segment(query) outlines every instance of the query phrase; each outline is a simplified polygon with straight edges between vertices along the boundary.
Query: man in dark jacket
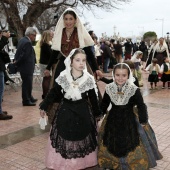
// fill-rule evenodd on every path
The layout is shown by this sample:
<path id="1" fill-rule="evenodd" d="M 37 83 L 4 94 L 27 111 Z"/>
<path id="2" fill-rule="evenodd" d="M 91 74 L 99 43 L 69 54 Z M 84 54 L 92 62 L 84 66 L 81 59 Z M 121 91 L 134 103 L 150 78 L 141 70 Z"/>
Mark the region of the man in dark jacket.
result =
<path id="1" fill-rule="evenodd" d="M 103 51 L 103 55 L 102 53 L 104 61 L 103 69 L 104 73 L 109 73 L 108 67 L 110 62 L 110 60 L 112 57 L 112 52 L 109 46 L 110 46 L 110 42 L 109 41 L 105 41 L 105 43 L 102 49 Z"/>
<path id="2" fill-rule="evenodd" d="M 12 119 L 12 116 L 7 114 L 7 112 L 6 111 L 2 111 L 2 101 L 4 90 L 4 72 L 6 69 L 5 64 L 3 60 L 1 51 L 2 51 L 6 44 L 7 46 L 8 42 L 8 38 L 10 37 L 10 33 L 8 32 L 4 32 L 0 31 L 0 120 L 5 120 Z"/>
<path id="3" fill-rule="evenodd" d="M 26 30 L 25 35 L 23 38 L 21 38 L 17 46 L 17 50 L 15 56 L 15 61 L 17 68 L 17 69 L 20 73 L 22 81 L 22 102 L 23 106 L 33 106 L 37 105 L 34 103 L 38 100 L 33 98 L 32 93 L 33 74 L 34 73 L 35 63 L 36 61 L 35 52 L 32 46 L 32 42 L 35 41 L 36 35 L 36 29 L 32 27 L 28 27 Z"/>

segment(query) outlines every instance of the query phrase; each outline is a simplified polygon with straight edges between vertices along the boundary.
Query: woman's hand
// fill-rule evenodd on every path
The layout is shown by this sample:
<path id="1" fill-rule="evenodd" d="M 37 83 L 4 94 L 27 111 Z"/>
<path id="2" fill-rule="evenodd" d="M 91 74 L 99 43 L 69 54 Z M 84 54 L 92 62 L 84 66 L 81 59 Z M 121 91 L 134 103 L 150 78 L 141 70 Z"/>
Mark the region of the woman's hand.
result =
<path id="1" fill-rule="evenodd" d="M 44 76 L 47 77 L 51 76 L 50 75 L 50 71 L 46 69 L 44 72 Z"/>
<path id="2" fill-rule="evenodd" d="M 40 110 L 40 115 L 43 119 L 46 114 L 44 110 Z"/>

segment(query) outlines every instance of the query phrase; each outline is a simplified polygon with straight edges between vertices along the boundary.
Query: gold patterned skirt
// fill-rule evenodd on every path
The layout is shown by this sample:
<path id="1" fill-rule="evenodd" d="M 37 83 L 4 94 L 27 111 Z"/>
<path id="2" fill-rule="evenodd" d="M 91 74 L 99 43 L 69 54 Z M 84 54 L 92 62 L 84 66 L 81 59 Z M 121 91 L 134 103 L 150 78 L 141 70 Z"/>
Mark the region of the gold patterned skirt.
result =
<path id="1" fill-rule="evenodd" d="M 162 159 L 162 155 L 160 153 L 158 149 L 156 140 L 154 132 L 149 124 L 145 125 L 145 127 L 143 127 L 138 123 L 138 131 L 140 135 L 140 142 L 139 146 L 136 147 L 134 151 L 127 153 L 129 154 L 125 157 L 121 157 L 121 158 L 116 157 L 107 150 L 107 147 L 104 146 L 103 143 L 102 137 L 104 133 L 104 129 L 106 122 L 108 114 L 105 117 L 99 130 L 99 140 L 98 159 L 98 163 L 101 168 L 105 168 L 117 170 L 147 170 L 156 166 L 156 160 Z"/>

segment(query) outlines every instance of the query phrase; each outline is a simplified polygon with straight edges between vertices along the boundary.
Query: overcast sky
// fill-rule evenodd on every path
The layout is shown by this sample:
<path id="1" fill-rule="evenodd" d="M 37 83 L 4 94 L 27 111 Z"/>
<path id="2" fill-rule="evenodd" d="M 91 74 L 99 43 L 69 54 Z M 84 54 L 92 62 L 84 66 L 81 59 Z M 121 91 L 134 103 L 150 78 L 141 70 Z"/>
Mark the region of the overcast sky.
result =
<path id="1" fill-rule="evenodd" d="M 120 35 L 125 37 L 142 35 L 143 32 L 153 31 L 157 33 L 158 37 L 162 37 L 162 23 L 163 25 L 163 36 L 167 36 L 167 32 L 170 32 L 170 1 L 168 0 L 131 0 L 133 1 L 127 4 L 122 4 L 122 6 L 117 6 L 122 9 L 117 10 L 113 10 L 113 12 L 111 13 L 106 12 L 99 10 L 94 9 L 98 17 L 95 17 L 92 13 L 88 12 L 85 13 L 85 18 L 81 18 L 83 22 L 90 22 L 91 28 L 95 33 L 98 37 L 101 37 L 101 34 L 105 32 L 108 36 L 112 36 L 114 34 L 114 30 L 117 35 L 118 31 Z"/>

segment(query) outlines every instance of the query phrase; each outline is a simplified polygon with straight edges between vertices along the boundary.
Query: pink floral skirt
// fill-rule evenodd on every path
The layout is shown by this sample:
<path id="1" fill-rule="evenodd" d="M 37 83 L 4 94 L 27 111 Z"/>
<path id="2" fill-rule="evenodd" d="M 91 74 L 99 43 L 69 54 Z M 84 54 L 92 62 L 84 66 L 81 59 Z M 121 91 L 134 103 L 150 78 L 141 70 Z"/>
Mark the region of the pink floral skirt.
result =
<path id="1" fill-rule="evenodd" d="M 66 159 L 61 156 L 60 153 L 56 153 L 55 148 L 52 147 L 50 138 L 49 137 L 48 141 L 46 153 L 45 158 L 45 164 L 47 168 L 55 170 L 80 170 L 97 165 L 97 149 L 93 152 L 88 155 L 87 155 L 83 158 L 70 159 Z"/>

